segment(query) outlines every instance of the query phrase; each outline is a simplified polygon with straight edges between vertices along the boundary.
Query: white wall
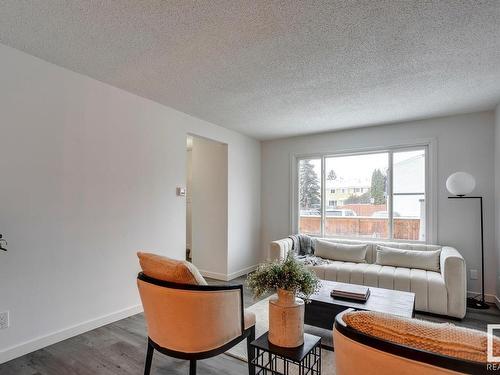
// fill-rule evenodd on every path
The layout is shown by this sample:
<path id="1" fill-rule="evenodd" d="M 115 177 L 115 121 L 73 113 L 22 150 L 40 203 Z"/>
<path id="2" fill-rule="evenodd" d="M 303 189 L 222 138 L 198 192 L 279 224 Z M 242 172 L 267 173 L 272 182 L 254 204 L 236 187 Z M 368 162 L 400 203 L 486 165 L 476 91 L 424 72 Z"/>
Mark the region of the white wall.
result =
<path id="1" fill-rule="evenodd" d="M 185 199 L 176 196 L 175 188 L 186 184 L 186 134 L 193 133 L 228 144 L 229 164 L 229 273 L 251 267 L 259 261 L 260 181 L 260 143 L 249 138 L 48 63 L 0 44 L 0 230 L 9 242 L 9 253 L 0 253 L 0 311 L 10 311 L 11 327 L 0 332 L 0 363 L 38 347 L 133 313 L 141 309 L 134 279 L 139 268 L 135 252 L 140 249 L 150 250 L 181 259 L 185 258 Z"/>
<path id="2" fill-rule="evenodd" d="M 254 270 L 256 264 L 263 260 L 260 249 L 261 229 L 261 166 L 246 156 L 261 152 L 260 143 L 256 146 L 255 142 L 247 140 L 243 142 L 228 145 L 229 159 L 229 182 L 228 235 L 229 250 L 228 257 L 228 275 L 229 279 L 239 276 Z M 253 249 L 258 249 L 257 253 L 246 250 L 249 246 Z"/>
<path id="3" fill-rule="evenodd" d="M 198 137 L 193 137 L 192 160 L 192 184 L 191 188 L 192 206 L 191 214 L 192 220 L 192 260 L 203 275 L 223 280 L 227 277 L 228 263 L 228 172 L 227 145 L 217 142 Z"/>
<path id="4" fill-rule="evenodd" d="M 447 199 L 448 193 L 445 186 L 446 178 L 455 171 L 467 171 L 475 176 L 477 183 L 476 193 L 484 196 L 485 216 L 486 293 L 495 294 L 496 264 L 496 255 L 494 249 L 494 168 L 493 164 L 494 146 L 493 135 L 494 115 L 493 111 L 398 124 L 381 126 L 262 142 L 262 251 L 267 252 L 270 241 L 287 236 L 291 232 L 290 203 L 290 165 L 291 155 L 318 152 L 334 152 L 347 149 L 366 148 L 412 143 L 417 140 L 434 138 L 437 145 L 437 242 L 454 246 L 465 256 L 468 269 L 480 269 L 480 247 L 479 210 L 478 201 L 459 201 Z M 469 281 L 468 290 L 479 291 L 480 285 L 479 281 Z"/>
<path id="5" fill-rule="evenodd" d="M 192 214 L 191 210 L 192 206 L 192 199 L 191 195 L 192 189 L 192 149 L 191 147 L 187 149 L 186 159 L 187 157 L 186 164 L 187 181 L 186 184 L 186 247 L 191 250 L 192 244 Z M 190 136 L 189 138 L 192 143 L 192 137 Z"/>
<path id="6" fill-rule="evenodd" d="M 498 296 L 500 296 L 500 104 L 496 107 L 495 116 L 494 140 L 495 146 L 494 159 L 494 163 L 495 191 L 495 242 L 497 258 L 497 269 L 496 278 L 497 304 L 500 309 L 500 299 L 498 299 Z"/>

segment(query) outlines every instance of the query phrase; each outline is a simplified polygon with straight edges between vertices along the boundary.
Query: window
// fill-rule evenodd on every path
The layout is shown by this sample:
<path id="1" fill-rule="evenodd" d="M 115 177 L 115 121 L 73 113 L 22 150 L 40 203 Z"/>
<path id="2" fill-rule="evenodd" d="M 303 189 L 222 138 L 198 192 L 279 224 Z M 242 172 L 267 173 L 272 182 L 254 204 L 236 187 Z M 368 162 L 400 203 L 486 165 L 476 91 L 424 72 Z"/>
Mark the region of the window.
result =
<path id="1" fill-rule="evenodd" d="M 425 240 L 425 203 L 426 189 L 425 154 L 424 150 L 415 150 L 417 151 L 394 152 L 393 157 L 393 207 L 394 225 L 393 238 L 398 239 L 411 240 L 415 239 L 420 240 Z"/>
<path id="2" fill-rule="evenodd" d="M 322 195 L 321 193 L 322 179 L 321 167 L 322 159 L 304 159 L 298 161 L 298 170 L 299 216 L 301 217 L 300 232 L 305 234 L 318 235 L 322 235 L 321 227 Z"/>
<path id="3" fill-rule="evenodd" d="M 324 155 L 312 158 L 298 158 L 297 173 L 298 212 L 297 225 L 300 233 L 321 236 L 336 236 L 425 241 L 426 237 L 427 209 L 426 189 L 427 183 L 427 146 L 401 149 L 392 149 L 382 152 L 342 155 Z M 331 197 L 335 192 L 343 195 Z M 323 192 L 329 196 L 323 200 Z M 338 188 L 340 184 L 348 187 Z"/>

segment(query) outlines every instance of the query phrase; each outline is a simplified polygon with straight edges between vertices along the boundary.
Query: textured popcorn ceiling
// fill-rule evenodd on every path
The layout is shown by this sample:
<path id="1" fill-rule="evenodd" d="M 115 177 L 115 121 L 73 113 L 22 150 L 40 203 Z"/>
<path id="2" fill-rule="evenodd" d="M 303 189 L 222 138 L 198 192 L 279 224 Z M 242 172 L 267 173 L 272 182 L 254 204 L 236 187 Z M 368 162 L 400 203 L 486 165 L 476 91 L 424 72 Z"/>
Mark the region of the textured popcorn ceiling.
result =
<path id="1" fill-rule="evenodd" d="M 223 126 L 263 139 L 490 109 L 500 101 L 500 1 L 445 1 L 254 1 L 161 1 L 157 0 L 45 1 L 2 0 L 0 4 L 0 42 L 54 63 Z"/>

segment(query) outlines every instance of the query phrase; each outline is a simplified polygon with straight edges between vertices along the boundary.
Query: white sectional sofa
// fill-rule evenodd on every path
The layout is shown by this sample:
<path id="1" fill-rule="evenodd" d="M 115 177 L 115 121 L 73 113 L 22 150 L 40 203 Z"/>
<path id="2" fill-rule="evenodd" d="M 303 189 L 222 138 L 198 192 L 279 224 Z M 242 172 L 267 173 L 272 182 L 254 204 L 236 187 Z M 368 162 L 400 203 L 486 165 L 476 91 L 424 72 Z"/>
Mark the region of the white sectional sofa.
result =
<path id="1" fill-rule="evenodd" d="M 309 266 L 320 279 L 406 291 L 415 292 L 415 310 L 459 318 L 464 318 L 466 311 L 466 268 L 464 259 L 455 248 L 445 246 L 403 243 L 347 240 L 326 238 L 320 240 L 344 244 L 366 244 L 367 248 L 365 261 L 360 263 L 337 261 L 332 261 L 328 264 Z M 413 268 L 398 267 L 376 264 L 376 257 L 377 245 L 406 250 L 424 251 L 441 249 L 439 265 L 439 272 Z M 289 237 L 271 243 L 269 256 L 272 260 L 283 259 L 292 248 L 292 241 Z"/>

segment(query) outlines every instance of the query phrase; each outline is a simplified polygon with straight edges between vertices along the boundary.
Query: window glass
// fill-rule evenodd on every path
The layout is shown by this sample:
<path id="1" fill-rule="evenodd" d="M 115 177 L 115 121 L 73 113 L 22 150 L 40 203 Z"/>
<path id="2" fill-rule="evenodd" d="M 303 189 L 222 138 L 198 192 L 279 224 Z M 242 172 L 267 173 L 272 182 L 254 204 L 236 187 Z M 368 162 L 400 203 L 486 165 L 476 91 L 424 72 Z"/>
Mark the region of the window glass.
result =
<path id="1" fill-rule="evenodd" d="M 393 157 L 393 191 L 395 194 L 408 193 L 425 193 L 425 150 L 418 150 L 416 151 L 394 152 Z"/>
<path id="2" fill-rule="evenodd" d="M 298 160 L 298 224 L 300 233 L 321 236 L 337 236 L 425 241 L 426 214 L 426 148 L 409 150 L 395 150 L 365 154 L 316 157 Z M 322 172 L 325 176 L 322 182 Z"/>
<path id="3" fill-rule="evenodd" d="M 394 205 L 393 213 L 394 217 L 393 224 L 393 238 L 397 239 L 425 241 L 425 184 L 425 150 L 417 150 L 415 151 L 394 152 L 393 157 L 393 207 Z"/>
<path id="4" fill-rule="evenodd" d="M 299 232 L 304 234 L 321 235 L 321 159 L 301 159 L 298 164 L 298 190 L 299 212 Z"/>
<path id="5" fill-rule="evenodd" d="M 375 153 L 377 154 L 325 157 L 326 191 L 328 196 L 326 200 L 329 204 L 325 209 L 324 235 L 329 236 L 338 236 L 384 238 L 388 238 L 387 187 L 388 153 Z"/>
<path id="6" fill-rule="evenodd" d="M 394 216 L 393 229 L 395 239 L 416 240 L 425 241 L 425 195 L 395 195 L 393 199 L 394 208 L 393 212 Z"/>

